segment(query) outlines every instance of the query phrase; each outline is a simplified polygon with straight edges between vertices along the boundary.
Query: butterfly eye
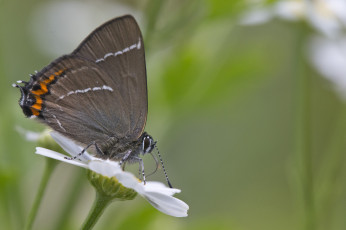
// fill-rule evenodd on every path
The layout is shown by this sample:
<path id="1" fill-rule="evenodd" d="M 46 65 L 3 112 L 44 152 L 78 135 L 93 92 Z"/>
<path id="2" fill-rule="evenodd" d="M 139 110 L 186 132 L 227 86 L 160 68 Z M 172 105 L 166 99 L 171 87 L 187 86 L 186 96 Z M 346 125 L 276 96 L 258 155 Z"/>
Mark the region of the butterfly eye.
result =
<path id="1" fill-rule="evenodd" d="M 153 148 L 153 144 L 152 146 L 153 141 L 151 137 L 149 136 L 145 136 L 143 140 L 142 146 L 143 154 L 151 152 Z"/>

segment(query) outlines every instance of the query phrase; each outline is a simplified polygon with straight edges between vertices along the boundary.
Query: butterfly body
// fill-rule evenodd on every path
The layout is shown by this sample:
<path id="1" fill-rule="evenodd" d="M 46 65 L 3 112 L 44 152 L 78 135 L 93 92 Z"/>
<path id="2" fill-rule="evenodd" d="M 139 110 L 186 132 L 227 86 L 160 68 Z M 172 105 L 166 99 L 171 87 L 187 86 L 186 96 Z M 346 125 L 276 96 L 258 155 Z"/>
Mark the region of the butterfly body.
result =
<path id="1" fill-rule="evenodd" d="M 114 137 L 109 138 L 106 142 L 102 143 L 99 147 L 101 151 L 99 154 L 99 158 L 109 159 L 117 161 L 122 161 L 126 156 L 126 161 L 130 163 L 134 163 L 138 161 L 137 157 L 151 152 L 155 146 L 155 144 L 151 136 L 145 132 L 144 132 L 139 139 L 131 142 L 126 139 L 118 139 Z"/>

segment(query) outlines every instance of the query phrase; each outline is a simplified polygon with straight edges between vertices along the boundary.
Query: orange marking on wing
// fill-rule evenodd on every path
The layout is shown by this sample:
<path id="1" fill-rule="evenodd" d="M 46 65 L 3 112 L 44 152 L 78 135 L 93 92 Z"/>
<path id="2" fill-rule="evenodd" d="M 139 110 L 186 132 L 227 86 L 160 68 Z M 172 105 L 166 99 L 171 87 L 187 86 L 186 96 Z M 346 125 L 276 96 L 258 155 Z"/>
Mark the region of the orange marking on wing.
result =
<path id="1" fill-rule="evenodd" d="M 42 108 L 42 104 L 36 104 L 38 103 L 34 104 L 31 108 L 38 110 L 41 110 Z"/>
<path id="2" fill-rule="evenodd" d="M 42 89 L 34 90 L 36 91 L 32 91 L 30 92 L 36 95 L 42 95 L 48 93 L 48 89 L 47 87 L 51 82 L 55 80 L 56 77 L 61 75 L 65 70 L 66 69 L 62 69 L 58 71 L 51 75 L 46 79 L 40 82 L 39 81 L 40 87 Z"/>
<path id="3" fill-rule="evenodd" d="M 41 97 L 37 96 L 35 96 L 35 100 L 36 100 L 35 104 L 42 104 L 43 100 L 42 101 Z"/>
<path id="4" fill-rule="evenodd" d="M 41 95 L 46 93 L 48 92 L 41 89 L 33 91 L 30 92 L 36 95 Z"/>
<path id="5" fill-rule="evenodd" d="M 62 73 L 67 69 L 65 68 L 63 69 L 62 69 L 54 73 L 56 76 L 62 75 L 60 74 Z"/>
<path id="6" fill-rule="evenodd" d="M 42 102 L 43 102 L 42 98 L 39 97 L 41 96 L 35 96 L 35 104 L 31 106 L 31 108 L 39 111 L 42 110 Z"/>
<path id="7" fill-rule="evenodd" d="M 40 95 L 48 93 L 48 91 L 47 84 L 48 84 L 54 80 L 55 76 L 53 75 L 52 75 L 47 79 L 46 79 L 41 82 L 40 81 L 40 85 L 41 89 L 33 91 L 32 92 L 33 94 Z"/>
<path id="8" fill-rule="evenodd" d="M 50 75 L 48 79 L 46 79 L 43 81 L 42 82 L 42 83 L 47 84 L 48 84 L 54 80 L 56 76 L 54 75 Z"/>
<path id="9" fill-rule="evenodd" d="M 48 92 L 47 85 L 43 82 L 40 83 L 41 90 L 47 93 Z"/>
<path id="10" fill-rule="evenodd" d="M 35 116 L 39 116 L 40 114 L 40 110 L 42 110 L 43 99 L 40 96 L 48 93 L 48 85 L 55 80 L 56 77 L 61 75 L 66 69 L 67 68 L 64 68 L 52 74 L 47 78 L 43 80 L 40 82 L 38 82 L 40 86 L 40 89 L 32 91 L 31 92 L 35 97 L 35 104 L 30 107 L 30 109 L 33 115 Z"/>
<path id="11" fill-rule="evenodd" d="M 30 108 L 33 115 L 37 116 L 41 113 L 40 112 L 33 108 Z"/>

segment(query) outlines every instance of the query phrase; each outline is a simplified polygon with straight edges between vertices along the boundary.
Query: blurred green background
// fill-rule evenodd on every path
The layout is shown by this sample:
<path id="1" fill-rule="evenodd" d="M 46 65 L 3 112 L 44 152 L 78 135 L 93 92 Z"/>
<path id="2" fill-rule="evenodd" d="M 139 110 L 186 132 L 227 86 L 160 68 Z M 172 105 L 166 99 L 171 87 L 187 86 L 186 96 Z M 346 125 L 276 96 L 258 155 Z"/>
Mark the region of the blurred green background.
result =
<path id="1" fill-rule="evenodd" d="M 275 19 L 265 24 L 254 26 L 240 26 L 236 21 L 249 5 L 244 1 L 198 0 L 65 1 L 19 0 L 1 0 L 0 5 L 0 167 L 0 229 L 23 229 L 41 178 L 45 163 L 43 157 L 35 155 L 35 143 L 26 141 L 14 128 L 19 126 L 29 130 L 39 131 L 44 128 L 36 122 L 25 118 L 17 102 L 20 96 L 19 91 L 10 86 L 17 80 L 29 80 L 28 74 L 41 69 L 51 61 L 63 54 L 71 52 L 87 34 L 106 20 L 128 13 L 135 15 L 140 25 L 145 38 L 148 77 L 149 111 L 146 130 L 157 140 L 173 185 L 183 191 L 176 196 L 190 205 L 189 217 L 180 219 L 167 216 L 159 212 L 139 196 L 134 201 L 116 202 L 108 207 L 94 229 L 165 229 L 169 230 L 204 229 L 226 230 L 269 229 L 346 229 L 346 195 L 345 153 L 346 118 L 345 105 L 326 79 L 321 76 L 309 63 L 304 52 L 304 40 L 314 31 L 304 22 L 291 23 Z M 54 172 L 50 180 L 33 229 L 78 229 L 86 217 L 94 198 L 94 190 L 87 180 L 85 170 L 61 163 Z M 164 181 L 162 170 L 150 178 Z M 152 164 L 152 159 L 146 159 L 146 164 Z"/>

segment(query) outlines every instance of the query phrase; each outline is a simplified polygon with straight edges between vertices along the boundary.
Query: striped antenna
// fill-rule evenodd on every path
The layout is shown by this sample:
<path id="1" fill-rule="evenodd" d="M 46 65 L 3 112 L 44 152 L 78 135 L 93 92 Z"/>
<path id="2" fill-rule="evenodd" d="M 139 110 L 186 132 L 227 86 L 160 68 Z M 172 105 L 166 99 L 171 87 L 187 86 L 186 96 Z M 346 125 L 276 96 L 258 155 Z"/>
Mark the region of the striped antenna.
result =
<path id="1" fill-rule="evenodd" d="M 156 145 L 156 141 L 155 144 L 155 148 L 157 149 L 157 153 L 159 157 L 163 170 L 163 171 L 165 175 L 166 180 L 170 188 L 174 188 L 173 187 L 170 182 L 164 166 L 163 161 L 160 154 L 157 146 Z"/>

